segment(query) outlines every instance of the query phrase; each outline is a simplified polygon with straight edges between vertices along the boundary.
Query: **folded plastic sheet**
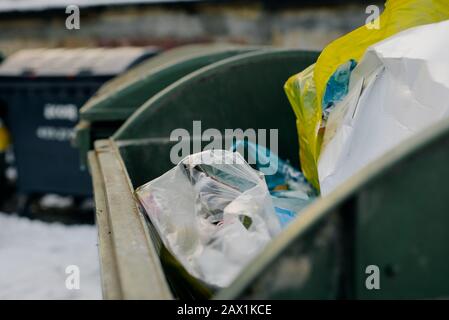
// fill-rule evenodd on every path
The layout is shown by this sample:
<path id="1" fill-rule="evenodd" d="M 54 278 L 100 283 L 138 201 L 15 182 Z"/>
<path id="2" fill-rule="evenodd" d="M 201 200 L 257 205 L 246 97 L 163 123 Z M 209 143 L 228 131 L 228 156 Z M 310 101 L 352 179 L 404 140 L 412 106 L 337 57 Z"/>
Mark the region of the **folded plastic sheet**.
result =
<path id="1" fill-rule="evenodd" d="M 348 95 L 331 112 L 328 120 L 318 165 L 319 179 L 322 195 L 329 194 L 365 166 L 374 161 L 405 140 L 449 116 L 449 21 L 409 29 L 370 47 L 362 60 L 352 73 Z"/>

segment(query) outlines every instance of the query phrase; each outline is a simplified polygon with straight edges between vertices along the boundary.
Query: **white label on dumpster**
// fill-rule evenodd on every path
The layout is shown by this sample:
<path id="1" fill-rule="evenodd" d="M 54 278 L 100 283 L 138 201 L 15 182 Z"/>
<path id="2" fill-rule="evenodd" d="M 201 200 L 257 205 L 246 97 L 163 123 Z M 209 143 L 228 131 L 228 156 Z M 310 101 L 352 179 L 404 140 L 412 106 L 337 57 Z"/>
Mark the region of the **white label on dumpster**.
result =
<path id="1" fill-rule="evenodd" d="M 43 117 L 47 120 L 66 120 L 74 122 L 78 120 L 78 109 L 76 105 L 72 104 L 59 104 L 47 103 L 44 107 Z"/>
<path id="2" fill-rule="evenodd" d="M 36 131 L 36 134 L 38 138 L 43 140 L 60 141 L 66 141 L 71 140 L 74 134 L 74 130 L 70 128 L 61 127 L 41 126 L 43 127 L 38 127 Z"/>

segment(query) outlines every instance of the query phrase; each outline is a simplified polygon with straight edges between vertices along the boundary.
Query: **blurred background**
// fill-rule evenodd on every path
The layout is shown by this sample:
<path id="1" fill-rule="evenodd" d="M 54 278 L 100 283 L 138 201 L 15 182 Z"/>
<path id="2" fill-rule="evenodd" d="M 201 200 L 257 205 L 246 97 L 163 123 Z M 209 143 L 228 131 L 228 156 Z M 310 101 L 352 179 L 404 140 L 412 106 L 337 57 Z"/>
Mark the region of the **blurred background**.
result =
<path id="1" fill-rule="evenodd" d="M 48 172 L 58 172 L 51 158 L 68 157 L 75 163 L 80 175 L 89 176 L 75 152 L 58 151 L 55 143 L 40 146 L 39 141 L 27 136 L 26 132 L 40 132 L 41 140 L 54 134 L 48 128 L 42 131 L 36 122 L 40 115 L 32 112 L 31 107 L 37 100 L 28 94 L 28 90 L 35 90 L 37 82 L 41 91 L 50 86 L 66 112 L 71 112 L 70 106 L 74 106 L 75 115 L 60 125 L 68 128 L 69 136 L 78 119 L 77 111 L 102 83 L 142 60 L 179 46 L 189 44 L 224 43 L 306 49 L 319 51 L 331 41 L 364 24 L 368 16 L 367 5 L 374 4 L 382 8 L 382 1 L 343 0 L 249 1 L 104 0 L 0 0 L 0 54 L 5 61 L 0 69 L 0 140 L 12 140 L 0 149 L 0 299 L 101 299 L 101 293 L 93 199 L 89 179 L 85 178 L 81 193 L 64 188 L 41 188 L 53 180 Z M 98 82 L 84 90 L 73 102 L 62 97 L 57 83 L 61 84 L 74 75 L 64 69 L 64 64 L 77 62 L 76 53 L 71 61 L 62 59 L 66 51 L 41 60 L 49 51 L 35 51 L 28 55 L 17 55 L 26 49 L 122 48 L 139 47 L 143 49 L 137 54 L 130 52 L 125 67 L 105 74 L 92 72 Z M 70 265 L 79 266 L 82 281 L 79 289 L 69 290 L 66 285 L 68 274 L 66 268 Z M 67 29 L 68 5 L 77 5 L 80 11 L 79 28 Z M 107 55 L 91 53 L 91 61 L 87 65 L 94 69 Z M 39 103 L 50 111 L 55 102 L 49 93 Z M 72 177 L 62 171 L 57 173 L 57 178 L 70 186 Z M 47 69 L 43 67 L 41 71 L 29 70 L 30 66 L 37 67 L 46 61 L 54 61 Z M 40 154 L 45 148 L 56 149 L 54 154 Z M 67 149 L 71 148 L 69 138 L 63 139 Z M 58 70 L 56 56 L 63 62 Z M 36 82 L 30 81 L 39 77 L 43 78 Z"/>
<path id="2" fill-rule="evenodd" d="M 0 7 L 0 48 L 7 55 L 24 48 L 49 47 L 68 47 L 129 46 L 155 45 L 165 49 L 188 43 L 223 41 L 244 44 L 285 46 L 306 49 L 320 49 L 331 41 L 365 23 L 367 16 L 365 11 L 368 4 L 377 4 L 381 7 L 383 1 L 345 0 L 302 0 L 290 1 L 286 0 L 268 1 L 227 1 L 125 0 L 110 1 L 104 0 L 0 0 Z M 78 5 L 80 9 L 81 26 L 80 30 L 66 30 L 65 25 L 66 16 L 65 9 L 70 4 Z"/>

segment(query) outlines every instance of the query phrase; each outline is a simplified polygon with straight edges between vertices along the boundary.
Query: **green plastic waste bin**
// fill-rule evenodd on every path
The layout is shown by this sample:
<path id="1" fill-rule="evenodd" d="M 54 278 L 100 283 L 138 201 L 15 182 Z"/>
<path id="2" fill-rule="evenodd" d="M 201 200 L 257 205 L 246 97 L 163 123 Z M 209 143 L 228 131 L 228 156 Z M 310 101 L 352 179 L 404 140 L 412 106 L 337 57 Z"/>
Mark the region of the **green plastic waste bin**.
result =
<path id="1" fill-rule="evenodd" d="M 80 121 L 76 129 L 76 137 L 75 142 L 80 151 L 82 164 L 85 164 L 87 151 L 92 148 L 93 141 L 106 138 L 112 135 L 135 110 L 151 97 L 172 83 L 186 75 L 204 66 L 235 55 L 255 50 L 255 47 L 240 46 L 225 44 L 204 44 L 202 45 L 187 45 L 167 51 L 143 63 L 120 76 L 106 83 L 80 110 Z"/>
<path id="2" fill-rule="evenodd" d="M 279 129 L 279 151 L 283 157 L 298 165 L 297 140 L 294 114 L 283 91 L 283 85 L 287 77 L 316 61 L 317 53 L 313 52 L 274 50 L 267 50 L 240 55 L 223 60 L 202 68 L 179 80 L 157 94 L 136 111 L 110 140 L 97 140 L 95 151 L 88 155 L 94 183 L 100 239 L 103 279 L 114 279 L 103 283 L 105 298 L 136 298 L 209 297 L 217 294 L 214 290 L 187 276 L 162 246 L 159 238 L 137 206 L 133 196 L 134 188 L 162 174 L 173 166 L 169 158 L 170 147 L 175 143 L 169 139 L 172 129 L 183 128 L 192 131 L 193 120 L 201 120 L 203 129 L 214 128 L 221 130 L 228 128 Z"/>
<path id="3" fill-rule="evenodd" d="M 309 295 L 307 289 L 311 289 L 309 281 L 314 278 L 335 276 L 336 290 L 329 290 L 328 298 L 373 299 L 445 299 L 449 294 L 449 279 L 446 274 L 449 269 L 449 215 L 449 192 L 446 184 L 449 178 L 449 120 L 444 120 L 416 137 L 412 137 L 377 161 L 366 167 L 331 194 L 316 201 L 277 239 L 244 271 L 231 287 L 219 293 L 217 297 L 222 299 L 243 298 L 276 298 L 321 297 L 314 295 Z M 327 247 L 332 244 L 323 240 L 332 234 L 336 243 L 335 254 L 331 259 Z M 332 270 L 322 269 L 326 265 L 333 265 Z M 303 279 L 289 283 L 287 279 Z M 296 268 L 288 267 L 297 262 Z"/>
<path id="4" fill-rule="evenodd" d="M 210 128 L 279 128 L 279 155 L 298 166 L 298 148 L 294 116 L 282 90 L 283 84 L 290 75 L 314 62 L 317 54 L 295 51 L 268 51 L 245 54 L 221 61 L 190 74 L 159 93 L 142 106 L 120 129 L 112 139 L 97 141 L 95 151 L 90 152 L 89 159 L 94 184 L 100 240 L 100 250 L 105 298 L 172 298 L 207 297 L 227 299 L 266 299 L 277 298 L 338 299 L 443 298 L 449 296 L 449 278 L 445 275 L 449 267 L 449 215 L 449 196 L 446 184 L 449 179 L 449 121 L 444 121 L 406 142 L 358 173 L 333 193 L 314 202 L 291 224 L 265 248 L 228 288 L 216 292 L 182 273 L 175 261 L 165 251 L 157 234 L 136 204 L 133 193 L 136 187 L 160 175 L 172 167 L 168 156 L 172 143 L 169 138 L 171 130 L 178 128 L 191 129 L 193 120 L 202 120 L 203 129 Z"/>

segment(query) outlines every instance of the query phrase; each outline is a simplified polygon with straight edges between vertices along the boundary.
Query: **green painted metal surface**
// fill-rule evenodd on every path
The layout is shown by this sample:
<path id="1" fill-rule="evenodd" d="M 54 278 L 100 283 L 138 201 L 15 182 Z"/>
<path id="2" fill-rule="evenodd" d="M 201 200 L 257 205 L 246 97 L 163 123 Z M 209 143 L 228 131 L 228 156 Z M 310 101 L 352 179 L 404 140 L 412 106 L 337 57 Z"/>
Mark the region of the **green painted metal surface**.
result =
<path id="1" fill-rule="evenodd" d="M 124 152 L 134 157 L 144 159 L 148 154 L 151 158 L 155 156 L 135 142 L 139 140 L 164 140 L 167 142 L 153 144 L 159 160 L 149 166 L 143 161 L 135 167 L 129 162 L 128 170 L 135 187 L 151 179 L 158 176 L 172 166 L 169 161 L 169 138 L 173 129 L 183 128 L 192 133 L 193 120 L 201 120 L 202 129 L 215 128 L 224 132 L 225 129 L 279 129 L 279 153 L 296 165 L 299 165 L 297 150 L 298 146 L 294 115 L 283 90 L 283 84 L 290 75 L 316 61 L 317 53 L 300 51 L 280 50 L 268 50 L 264 52 L 249 53 L 225 60 L 199 70 L 173 84 L 149 100 L 134 113 L 113 137 L 119 142 L 129 145 Z"/>
<path id="2" fill-rule="evenodd" d="M 214 293 L 212 297 L 226 299 L 252 298 L 333 299 L 449 298 L 449 279 L 446 274 L 449 269 L 449 190 L 446 185 L 449 180 L 449 121 L 444 121 L 419 135 L 408 140 L 380 159 L 366 167 L 333 193 L 314 202 L 244 270 L 230 287 Z M 153 97 L 135 112 L 113 137 L 111 141 L 118 149 L 118 154 L 132 189 L 160 175 L 172 167 L 169 154 L 171 146 L 177 143 L 169 139 L 172 129 L 183 128 L 191 133 L 193 120 L 202 120 L 202 129 L 215 128 L 222 130 L 229 128 L 279 129 L 279 155 L 297 165 L 298 144 L 294 116 L 282 90 L 283 83 L 292 74 L 314 62 L 317 54 L 294 51 L 272 51 L 268 50 L 230 58 L 203 68 L 174 83 Z M 172 260 L 162 257 L 165 275 L 177 297 L 200 296 L 204 293 L 188 289 L 199 285 L 177 272 L 176 265 Z M 366 285 L 368 275 L 365 270 L 371 265 L 379 266 L 380 289 L 369 290 Z M 148 223 L 151 240 L 160 255 L 164 255 L 160 239 Z"/>
<path id="3" fill-rule="evenodd" d="M 410 139 L 385 156 L 365 168 L 329 196 L 320 199 L 312 205 L 277 239 L 241 275 L 232 286 L 219 293 L 218 298 L 228 299 L 246 297 L 260 297 L 262 292 L 271 292 L 273 287 L 265 280 L 275 269 L 291 257 L 290 250 L 296 246 L 303 245 L 311 231 L 317 228 L 323 230 L 322 224 L 332 217 L 339 217 L 340 223 L 339 267 L 340 271 L 338 297 L 354 299 L 437 299 L 449 297 L 449 279 L 446 274 L 449 269 L 449 191 L 446 186 L 449 176 L 447 165 L 449 158 L 449 121 L 446 120 L 417 136 Z M 369 289 L 366 284 L 368 277 L 373 273 L 367 273 L 367 267 L 373 265 L 379 268 L 379 289 Z M 289 298 L 301 297 L 301 292 L 290 292 Z M 295 271 L 278 276 L 294 278 Z"/>
<path id="4" fill-rule="evenodd" d="M 83 107 L 80 111 L 80 123 L 76 129 L 76 145 L 80 150 L 82 163 L 85 163 L 87 151 L 91 149 L 95 140 L 107 138 L 112 135 L 129 116 L 148 99 L 172 83 L 186 75 L 202 67 L 215 62 L 238 54 L 247 52 L 256 49 L 251 47 L 224 45 L 192 45 L 170 50 L 137 66 L 126 73 L 106 83 Z"/>
<path id="5" fill-rule="evenodd" d="M 356 268 L 355 273 L 355 295 L 360 298 L 410 298 L 414 299 L 433 298 L 449 298 L 449 190 L 446 185 L 449 180 L 449 131 L 445 128 L 441 134 L 438 130 L 448 124 L 443 122 L 418 138 L 409 140 L 407 146 L 413 152 L 405 152 L 400 161 L 392 164 L 356 191 L 354 196 L 356 213 L 355 220 L 355 239 L 359 239 L 355 246 L 354 256 Z M 381 272 L 381 290 L 366 290 L 364 283 L 365 278 L 364 267 L 369 264 L 379 265 Z"/>
<path id="6" fill-rule="evenodd" d="M 177 142 L 169 140 L 172 130 L 182 128 L 192 133 L 193 121 L 201 120 L 202 130 L 216 128 L 224 133 L 224 129 L 277 129 L 279 134 L 279 154 L 299 167 L 298 154 L 298 143 L 294 115 L 283 90 L 284 83 L 289 76 L 315 62 L 318 53 L 289 50 L 268 50 L 264 52 L 250 53 L 221 61 L 197 71 L 176 82 L 152 98 L 134 113 L 113 137 L 118 147 L 131 182 L 134 188 L 162 174 L 173 166 L 170 160 L 170 149 Z M 304 251 L 299 246 L 292 249 L 290 261 L 279 269 L 280 273 L 297 268 L 308 270 L 313 265 L 313 276 L 305 277 L 297 282 L 309 289 L 303 289 L 303 297 L 312 296 L 318 298 L 331 298 L 336 297 L 338 274 L 336 259 L 338 242 L 336 239 L 338 231 L 336 222 L 330 220 L 324 233 L 320 235 L 321 242 L 316 243 L 315 238 L 310 236 L 310 248 L 307 244 L 307 258 L 303 257 Z M 183 288 L 189 284 L 193 288 L 205 288 L 201 284 L 179 278 L 179 266 L 173 269 L 173 259 L 162 256 L 168 279 L 175 278 L 176 286 L 182 283 Z M 278 286 L 279 290 L 273 297 L 285 297 L 293 294 L 295 289 L 283 287 L 285 282 L 290 283 L 283 278 L 284 283 L 280 282 Z M 152 232 L 156 243 L 160 243 L 156 233 Z"/>

